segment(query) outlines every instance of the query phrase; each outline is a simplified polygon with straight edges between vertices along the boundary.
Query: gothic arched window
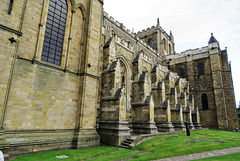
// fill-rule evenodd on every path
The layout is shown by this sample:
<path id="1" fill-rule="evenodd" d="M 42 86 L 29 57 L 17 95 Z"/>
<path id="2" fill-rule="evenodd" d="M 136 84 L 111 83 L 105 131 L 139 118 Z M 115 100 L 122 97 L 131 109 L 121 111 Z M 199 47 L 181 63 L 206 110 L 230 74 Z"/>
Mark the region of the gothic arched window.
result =
<path id="1" fill-rule="evenodd" d="M 151 47 L 153 47 L 153 43 L 151 38 L 149 39 L 148 40 L 148 45 Z"/>
<path id="2" fill-rule="evenodd" d="M 172 48 L 170 44 L 169 45 L 169 54 L 172 54 Z"/>
<path id="3" fill-rule="evenodd" d="M 186 78 L 186 71 L 185 66 L 181 66 L 180 69 L 179 74 L 180 72 L 180 77 L 182 78 Z"/>
<path id="4" fill-rule="evenodd" d="M 202 109 L 204 110 L 208 110 L 209 109 L 208 104 L 208 99 L 206 94 L 204 92 L 202 95 Z"/>
<path id="5" fill-rule="evenodd" d="M 164 50 L 167 50 L 167 43 L 164 37 L 163 42 L 164 46 Z"/>
<path id="6" fill-rule="evenodd" d="M 203 63 L 199 63 L 198 66 L 198 74 L 199 76 L 204 75 L 205 75 L 204 66 L 204 64 Z"/>
<path id="7" fill-rule="evenodd" d="M 67 14 L 67 4 L 65 0 L 50 0 L 49 2 L 49 6 L 47 20 L 45 34 L 42 53 L 41 60 L 44 61 L 54 64 L 59 65 L 61 64 L 62 53 L 63 49 L 64 37 L 66 24 Z"/>

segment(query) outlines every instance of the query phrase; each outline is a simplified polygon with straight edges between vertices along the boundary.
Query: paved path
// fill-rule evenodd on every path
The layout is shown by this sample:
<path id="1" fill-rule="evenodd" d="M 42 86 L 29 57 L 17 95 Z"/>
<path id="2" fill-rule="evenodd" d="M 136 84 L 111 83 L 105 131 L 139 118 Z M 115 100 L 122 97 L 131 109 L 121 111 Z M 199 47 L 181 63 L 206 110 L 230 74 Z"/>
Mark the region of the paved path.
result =
<path id="1" fill-rule="evenodd" d="M 186 161 L 198 159 L 206 158 L 210 157 L 223 155 L 237 152 L 240 152 L 240 147 L 236 147 L 234 148 L 223 149 L 217 150 L 204 152 L 202 153 L 198 153 L 181 156 L 168 158 L 167 158 L 156 160 L 154 161 Z"/>

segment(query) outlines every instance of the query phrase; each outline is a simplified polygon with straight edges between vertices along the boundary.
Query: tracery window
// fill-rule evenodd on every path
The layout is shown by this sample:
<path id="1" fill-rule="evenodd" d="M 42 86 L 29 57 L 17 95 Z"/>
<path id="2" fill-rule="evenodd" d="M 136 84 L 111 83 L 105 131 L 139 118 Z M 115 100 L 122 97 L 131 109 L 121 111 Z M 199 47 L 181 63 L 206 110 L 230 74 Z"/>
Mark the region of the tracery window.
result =
<path id="1" fill-rule="evenodd" d="M 63 47 L 64 37 L 66 24 L 67 14 L 67 4 L 65 0 L 50 0 L 49 5 L 47 20 L 45 34 L 42 53 L 41 60 L 44 61 L 54 64 L 59 65 L 61 64 L 61 62 Z"/>
<path id="2" fill-rule="evenodd" d="M 208 103 L 208 99 L 206 94 L 204 92 L 202 95 L 202 109 L 204 110 L 208 110 L 209 108 Z"/>
<path id="3" fill-rule="evenodd" d="M 204 75 L 205 75 L 204 66 L 204 64 L 203 63 L 199 63 L 198 66 L 198 74 L 199 76 Z"/>

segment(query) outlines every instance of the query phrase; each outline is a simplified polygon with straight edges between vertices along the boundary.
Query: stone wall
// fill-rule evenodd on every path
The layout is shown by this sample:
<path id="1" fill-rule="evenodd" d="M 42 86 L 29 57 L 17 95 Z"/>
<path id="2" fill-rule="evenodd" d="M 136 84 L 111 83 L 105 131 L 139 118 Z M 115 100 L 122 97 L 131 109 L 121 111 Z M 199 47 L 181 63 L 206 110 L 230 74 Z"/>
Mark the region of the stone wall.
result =
<path id="1" fill-rule="evenodd" d="M 102 144 L 120 146 L 122 142 L 134 133 L 151 133 L 180 130 L 184 130 L 184 122 L 189 122 L 190 128 L 195 129 L 201 128 L 200 119 L 205 127 L 231 129 L 237 127 L 234 108 L 235 104 L 230 67 L 227 60 L 227 52 L 220 50 L 218 42 L 212 37 L 208 46 L 200 49 L 189 50 L 179 54 L 175 54 L 174 47 L 174 38 L 171 31 L 169 35 L 162 29 L 159 23 L 157 25 L 137 33 L 132 33 L 125 26 L 103 11 L 103 0 L 66 0 L 68 8 L 63 43 L 61 61 L 59 66 L 42 60 L 42 54 L 50 0 L 41 0 L 37 1 L 29 0 L 15 0 L 11 6 L 9 1 L 3 0 L 0 13 L 0 114 L 1 118 L 0 141 L 0 148 L 3 152 L 6 160 L 15 156 L 35 152 L 60 149 L 81 148 L 100 145 L 100 140 Z M 203 106 L 202 95 L 207 94 L 208 102 L 208 110 Z M 198 68 L 199 63 L 204 63 L 204 74 L 199 75 Z M 178 70 L 184 66 L 185 74 Z M 151 37 L 152 44 L 148 42 Z"/>
<path id="2" fill-rule="evenodd" d="M 49 0 L 43 1 L 44 0 L 37 1 L 27 0 L 23 1 L 17 0 L 13 2 L 12 10 L 11 14 L 8 14 L 9 1 L 3 0 L 1 7 L 0 31 L 1 35 L 0 42 L 1 46 L 0 65 L 0 84 L 1 88 L 0 92 L 1 98 L 0 103 L 1 125 L 1 129 L 4 129 L 1 135 L 1 149 L 5 153 L 6 158 L 29 153 L 41 151 L 58 149 L 79 148 L 99 145 L 100 141 L 99 136 L 96 131 L 96 122 L 100 69 L 100 57 L 101 23 L 103 12 L 103 2 L 99 0 L 93 0 L 89 1 L 85 0 L 66 0 L 68 8 L 62 55 L 61 64 L 58 66 L 41 60 L 42 49 L 46 26 L 48 12 Z M 12 42 L 9 40 L 12 36 Z"/>
<path id="3" fill-rule="evenodd" d="M 235 102 L 235 98 L 233 90 L 231 72 L 227 57 L 227 50 L 220 50 L 219 44 L 212 34 L 208 46 L 198 49 L 188 50 L 182 53 L 175 55 L 171 55 L 167 56 L 164 62 L 172 70 L 181 74 L 180 68 L 185 66 L 185 77 L 189 82 L 190 87 L 190 91 L 194 94 L 196 106 L 198 106 L 200 112 L 201 120 L 203 127 L 213 128 L 230 129 L 234 129 L 233 125 L 234 126 L 238 126 L 236 115 Z M 208 108 L 204 107 L 202 99 L 203 94 L 207 95 Z M 199 63 L 203 63 L 204 73 L 203 75 L 199 75 Z"/>
<path id="4" fill-rule="evenodd" d="M 118 146 L 133 133 L 143 134 L 146 133 L 154 133 L 160 131 L 167 131 L 182 130 L 185 128 L 184 121 L 189 122 L 192 129 L 199 128 L 201 127 L 199 117 L 199 113 L 194 104 L 194 98 L 190 99 L 189 85 L 186 79 L 179 78 L 178 73 L 171 72 L 167 67 L 163 65 L 163 54 L 158 53 L 148 45 L 144 38 L 143 39 L 139 39 L 137 34 L 130 33 L 122 24 L 110 17 L 105 12 L 104 17 L 104 23 L 102 33 L 104 38 L 103 57 L 103 63 L 101 83 L 101 97 L 98 120 L 99 126 L 98 130 L 103 144 L 114 145 Z M 155 34 L 152 38 L 159 39 Z M 108 141 L 110 137 L 112 141 Z M 162 47 L 159 43 L 159 47 L 162 48 Z"/>

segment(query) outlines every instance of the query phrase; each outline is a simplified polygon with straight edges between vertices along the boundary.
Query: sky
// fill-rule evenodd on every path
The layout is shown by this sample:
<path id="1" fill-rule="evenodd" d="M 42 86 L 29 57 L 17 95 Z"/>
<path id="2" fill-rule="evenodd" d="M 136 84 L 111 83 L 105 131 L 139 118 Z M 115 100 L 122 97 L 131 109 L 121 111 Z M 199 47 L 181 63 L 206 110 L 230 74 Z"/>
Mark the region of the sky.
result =
<path id="1" fill-rule="evenodd" d="M 104 0 L 104 11 L 105 11 L 116 20 L 124 24 L 124 26 L 132 31 L 137 32 L 157 24 L 157 18 L 159 18 L 161 27 L 169 34 L 172 30 L 175 42 L 175 49 L 176 53 L 179 53 L 189 49 L 194 49 L 203 47 L 208 45 L 208 42 L 212 33 L 220 44 L 220 48 L 223 50 L 227 47 L 228 56 L 229 62 L 231 62 L 232 75 L 233 79 L 236 103 L 237 107 L 240 103 L 240 0 Z"/>

